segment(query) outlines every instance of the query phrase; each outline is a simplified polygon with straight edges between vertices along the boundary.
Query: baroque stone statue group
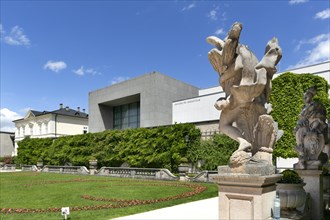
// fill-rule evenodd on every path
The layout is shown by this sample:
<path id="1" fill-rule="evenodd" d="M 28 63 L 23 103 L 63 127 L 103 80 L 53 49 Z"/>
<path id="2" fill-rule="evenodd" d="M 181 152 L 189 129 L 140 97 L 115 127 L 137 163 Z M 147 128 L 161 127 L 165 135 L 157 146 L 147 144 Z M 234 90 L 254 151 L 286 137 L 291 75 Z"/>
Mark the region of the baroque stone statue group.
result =
<path id="1" fill-rule="evenodd" d="M 264 57 L 259 61 L 251 50 L 246 46 L 239 43 L 240 34 L 242 30 L 242 24 L 237 22 L 232 25 L 227 37 L 223 40 L 213 36 L 207 38 L 207 42 L 215 46 L 209 53 L 209 59 L 213 67 L 220 77 L 219 82 L 224 91 L 226 96 L 216 101 L 215 108 L 221 111 L 219 126 L 220 132 L 239 142 L 239 148 L 234 152 L 230 158 L 229 166 L 233 168 L 242 166 L 243 164 L 259 163 L 272 165 L 272 154 L 274 145 L 281 135 L 281 131 L 278 130 L 277 124 L 269 114 L 271 107 L 266 108 L 271 92 L 271 81 L 277 70 L 276 67 L 282 56 L 282 51 L 276 38 L 271 39 L 266 45 Z"/>
<path id="2" fill-rule="evenodd" d="M 282 51 L 276 38 L 271 39 L 266 46 L 263 58 L 259 61 L 254 54 L 246 45 L 240 44 L 239 40 L 242 29 L 242 24 L 237 22 L 233 24 L 226 37 L 222 40 L 214 36 L 207 37 L 207 42 L 215 46 L 208 54 L 211 63 L 214 69 L 219 75 L 219 83 L 225 93 L 225 97 L 218 99 L 215 104 L 215 108 L 221 111 L 219 123 L 219 131 L 240 143 L 238 149 L 230 156 L 229 167 L 235 169 L 249 165 L 267 165 L 272 166 L 272 154 L 275 143 L 283 134 L 283 131 L 279 130 L 277 124 L 269 114 L 272 106 L 268 103 L 271 92 L 271 81 L 277 70 L 276 67 L 282 56 Z M 298 154 L 299 162 L 294 165 L 294 169 L 318 169 L 328 161 L 328 154 L 323 152 L 325 145 L 329 143 L 328 126 L 326 122 L 326 110 L 322 104 L 313 101 L 313 98 L 316 93 L 316 88 L 310 87 L 304 95 L 304 106 L 301 112 L 296 126 L 294 129 L 297 145 L 295 149 Z M 238 169 L 239 172 L 247 170 Z"/>

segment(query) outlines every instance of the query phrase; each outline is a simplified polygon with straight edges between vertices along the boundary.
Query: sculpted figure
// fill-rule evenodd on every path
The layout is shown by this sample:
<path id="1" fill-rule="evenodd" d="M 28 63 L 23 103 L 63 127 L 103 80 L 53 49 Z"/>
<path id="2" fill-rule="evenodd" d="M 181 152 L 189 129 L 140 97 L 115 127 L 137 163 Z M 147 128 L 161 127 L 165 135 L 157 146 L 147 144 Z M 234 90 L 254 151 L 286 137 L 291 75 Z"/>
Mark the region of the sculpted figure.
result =
<path id="1" fill-rule="evenodd" d="M 260 62 L 248 47 L 239 43 L 239 39 L 242 28 L 242 24 L 236 22 L 232 26 L 227 37 L 223 40 L 213 36 L 207 38 L 207 42 L 215 46 L 209 53 L 209 59 L 213 67 L 218 73 L 220 78 L 219 83 L 227 96 L 216 101 L 215 106 L 221 113 L 219 124 L 220 131 L 235 140 L 239 142 L 239 148 L 232 156 L 229 163 L 234 166 L 240 165 L 252 160 L 259 160 L 255 155 L 260 151 L 272 153 L 272 148 L 276 140 L 277 132 L 277 127 L 270 115 L 266 115 L 266 111 L 265 104 L 268 102 L 271 91 L 271 81 L 274 73 L 277 71 L 275 66 L 280 60 L 282 56 L 282 51 L 278 44 L 278 40 L 274 38 L 267 43 L 264 56 Z M 247 153 L 252 151 L 252 155 Z M 269 163 L 272 163 L 270 158 Z"/>
<path id="2" fill-rule="evenodd" d="M 295 128 L 294 131 L 296 138 L 296 142 L 297 144 L 295 150 L 297 151 L 299 160 L 294 166 L 295 169 L 318 169 L 320 165 L 326 162 L 328 158 L 327 154 L 322 152 L 324 148 L 325 144 L 329 143 L 328 136 L 328 126 L 326 122 L 326 111 L 324 107 L 320 104 L 313 101 L 316 91 L 315 87 L 310 87 L 304 95 L 304 106 L 299 116 L 299 119 Z"/>

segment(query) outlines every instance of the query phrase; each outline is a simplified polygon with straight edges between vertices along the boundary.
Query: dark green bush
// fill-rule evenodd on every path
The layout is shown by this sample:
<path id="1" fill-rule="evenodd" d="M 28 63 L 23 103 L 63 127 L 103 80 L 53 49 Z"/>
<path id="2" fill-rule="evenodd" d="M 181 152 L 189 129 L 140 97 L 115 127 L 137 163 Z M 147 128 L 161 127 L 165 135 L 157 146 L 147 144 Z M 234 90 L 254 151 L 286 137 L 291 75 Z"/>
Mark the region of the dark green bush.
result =
<path id="1" fill-rule="evenodd" d="M 298 173 L 293 170 L 291 170 L 287 169 L 280 173 L 283 175 L 281 179 L 277 182 L 280 183 L 295 184 L 299 184 L 304 183 L 302 178 L 298 175 Z"/>

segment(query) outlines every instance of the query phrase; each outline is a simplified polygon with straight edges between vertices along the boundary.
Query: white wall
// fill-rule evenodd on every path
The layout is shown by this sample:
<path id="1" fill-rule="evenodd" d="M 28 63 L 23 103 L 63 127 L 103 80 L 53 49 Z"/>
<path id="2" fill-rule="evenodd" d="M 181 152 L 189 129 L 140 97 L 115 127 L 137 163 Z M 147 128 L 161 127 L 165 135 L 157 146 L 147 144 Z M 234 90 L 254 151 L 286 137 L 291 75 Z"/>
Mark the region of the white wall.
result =
<path id="1" fill-rule="evenodd" d="M 172 108 L 173 114 L 172 119 L 172 123 L 186 123 L 201 122 L 206 121 L 219 120 L 220 114 L 221 113 L 214 108 L 214 102 L 221 97 L 225 97 L 225 94 L 220 86 L 199 90 L 199 97 L 177 101 L 172 103 Z M 327 62 L 300 68 L 285 71 L 274 75 L 274 78 L 285 72 L 302 73 L 309 73 L 317 75 L 323 77 L 330 83 L 330 61 Z M 329 95 L 330 97 L 330 90 Z"/>
<path id="2" fill-rule="evenodd" d="M 199 122 L 206 121 L 219 120 L 220 115 L 220 111 L 216 110 L 214 106 L 213 106 L 216 101 L 221 97 L 225 97 L 225 92 L 215 93 L 209 95 L 201 96 L 194 98 L 184 100 L 175 102 L 174 101 L 172 105 L 173 113 L 173 118 L 172 123 L 180 123 Z"/>
<path id="3" fill-rule="evenodd" d="M 57 124 L 56 123 L 57 130 L 56 132 L 57 136 L 60 135 L 70 135 L 83 134 L 84 132 L 84 127 L 87 127 L 88 125 L 88 119 L 82 118 L 76 118 L 59 115 L 58 116 L 56 120 Z"/>
<path id="4" fill-rule="evenodd" d="M 83 134 L 84 130 L 88 130 L 88 119 L 86 118 L 73 117 L 60 115 L 55 116 L 54 114 L 47 114 L 35 117 L 31 115 L 23 120 L 15 122 L 15 150 L 14 155 L 17 155 L 17 148 L 19 147 L 17 143 L 22 140 L 27 136 L 29 136 L 32 138 L 40 138 L 57 137 L 65 135 L 70 135 Z"/>

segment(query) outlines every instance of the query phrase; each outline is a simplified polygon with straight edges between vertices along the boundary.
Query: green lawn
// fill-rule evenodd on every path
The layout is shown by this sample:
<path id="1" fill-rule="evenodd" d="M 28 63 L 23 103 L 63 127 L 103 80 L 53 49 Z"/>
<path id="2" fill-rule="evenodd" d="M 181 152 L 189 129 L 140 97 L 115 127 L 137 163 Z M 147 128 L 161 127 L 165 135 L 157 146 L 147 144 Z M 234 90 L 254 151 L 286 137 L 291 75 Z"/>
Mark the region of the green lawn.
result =
<path id="1" fill-rule="evenodd" d="M 0 199 L 1 219 L 5 220 L 10 219 L 20 219 L 24 220 L 35 219 L 63 219 L 60 211 L 61 207 L 70 207 L 70 220 L 83 219 L 108 219 L 148 211 L 155 209 L 217 196 L 217 188 L 215 184 L 199 183 L 186 183 L 167 181 L 139 180 L 133 179 L 104 177 L 98 176 L 57 174 L 28 172 L 18 172 L 14 173 L 0 173 Z"/>

